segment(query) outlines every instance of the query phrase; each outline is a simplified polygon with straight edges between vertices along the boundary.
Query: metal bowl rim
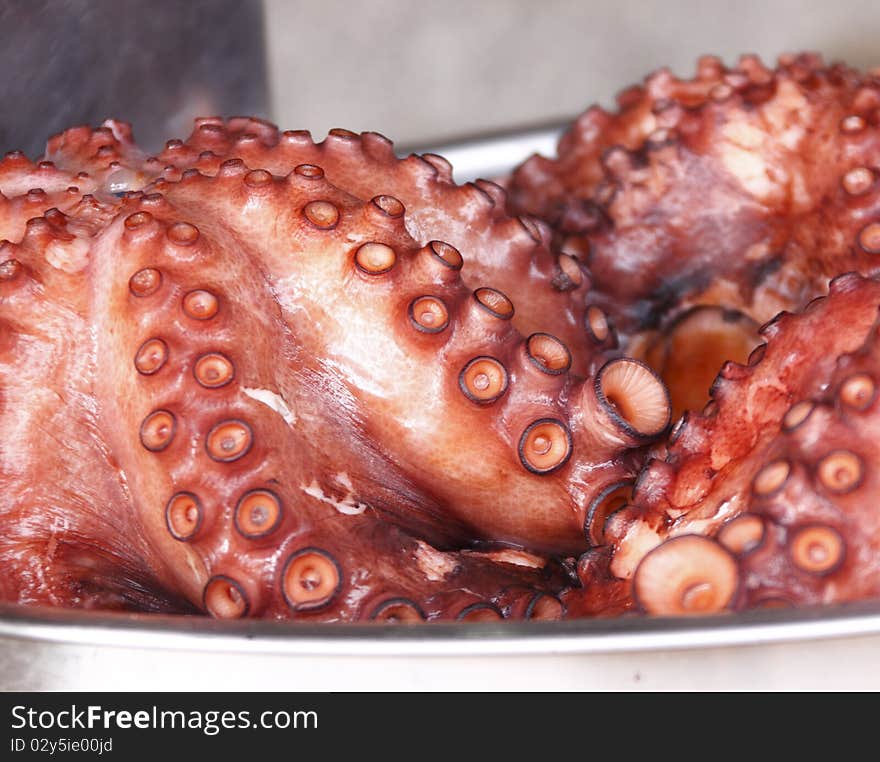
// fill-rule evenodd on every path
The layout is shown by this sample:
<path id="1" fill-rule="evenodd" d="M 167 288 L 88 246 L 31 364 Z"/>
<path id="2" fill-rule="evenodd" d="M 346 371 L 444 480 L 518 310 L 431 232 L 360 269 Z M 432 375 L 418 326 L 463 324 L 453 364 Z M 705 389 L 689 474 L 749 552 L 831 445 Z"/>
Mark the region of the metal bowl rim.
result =
<path id="1" fill-rule="evenodd" d="M 111 613 L 0 604 L 0 637 L 31 641 L 98 646 L 262 654 L 362 655 L 495 655 L 636 652 L 664 650 L 740 646 L 880 634 L 880 600 L 800 609 L 770 609 L 694 618 L 668 618 L 641 616 L 584 619 L 555 622 L 505 622 L 498 624 L 435 623 L 411 625 L 356 624 L 258 620 L 218 621 L 199 616 Z"/>

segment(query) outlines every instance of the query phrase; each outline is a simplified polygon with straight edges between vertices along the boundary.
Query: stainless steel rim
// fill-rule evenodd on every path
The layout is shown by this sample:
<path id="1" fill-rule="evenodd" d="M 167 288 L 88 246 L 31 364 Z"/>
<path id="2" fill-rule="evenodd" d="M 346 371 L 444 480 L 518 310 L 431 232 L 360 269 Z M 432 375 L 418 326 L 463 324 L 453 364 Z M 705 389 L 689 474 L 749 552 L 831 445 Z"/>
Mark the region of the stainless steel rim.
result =
<path id="1" fill-rule="evenodd" d="M 452 164 L 455 181 L 461 183 L 481 178 L 492 179 L 508 174 L 515 165 L 535 152 L 547 156 L 556 156 L 556 143 L 571 121 L 567 121 L 528 129 L 495 134 L 476 139 L 464 139 L 431 146 L 402 146 L 397 150 L 402 156 L 411 152 L 440 154 Z"/>
<path id="2" fill-rule="evenodd" d="M 880 601 L 829 607 L 756 611 L 711 617 L 681 618 L 625 617 L 537 623 L 463 624 L 446 623 L 411 625 L 319 624 L 254 620 L 227 622 L 192 616 L 98 613 L 0 604 L 0 638 L 93 646 L 298 655 L 455 655 L 483 655 L 606 653 L 741 646 L 880 634 Z"/>

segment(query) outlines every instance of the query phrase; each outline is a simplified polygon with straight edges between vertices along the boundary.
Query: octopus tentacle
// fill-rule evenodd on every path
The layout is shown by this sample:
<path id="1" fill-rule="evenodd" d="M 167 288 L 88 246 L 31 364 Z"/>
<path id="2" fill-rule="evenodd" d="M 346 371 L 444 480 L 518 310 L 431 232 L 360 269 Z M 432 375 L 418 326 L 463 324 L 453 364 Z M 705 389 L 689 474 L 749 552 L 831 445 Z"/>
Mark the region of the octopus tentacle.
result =
<path id="1" fill-rule="evenodd" d="M 614 317 L 628 353 L 648 359 L 670 384 L 677 412 L 688 406 L 698 410 L 705 400 L 706 383 L 725 359 L 744 363 L 756 341 L 752 330 L 782 310 L 796 311 L 824 291 L 830 279 L 846 271 L 877 274 L 880 243 L 880 188 L 876 158 L 880 141 L 875 115 L 880 98 L 877 77 L 836 64 L 827 67 L 817 55 L 783 56 L 772 71 L 751 55 L 727 69 L 715 58 L 701 58 L 695 78 L 681 81 L 664 69 L 619 95 L 616 113 L 594 107 L 583 114 L 560 140 L 557 160 L 534 156 L 515 170 L 509 183 L 511 212 L 536 214 L 554 228 L 554 246 L 579 258 L 589 268 L 594 284 L 593 300 Z M 715 307 L 726 320 L 680 322 L 689 309 Z M 677 370 L 698 353 L 706 372 L 685 377 Z M 674 335 L 685 328 L 687 343 Z"/>
<path id="2" fill-rule="evenodd" d="M 878 596 L 880 584 L 872 559 L 877 552 L 878 524 L 865 498 L 875 490 L 876 386 L 880 373 L 880 337 L 878 333 L 880 283 L 851 274 L 833 280 L 828 297 L 815 301 L 801 314 L 781 316 L 761 330 L 767 346 L 761 358 L 749 366 L 725 365 L 714 389 L 714 406 L 708 414 L 689 417 L 676 437 L 641 474 L 630 503 L 603 520 L 604 527 L 593 531 L 614 549 L 607 568 L 625 585 L 627 580 L 641 609 L 653 613 L 700 613 L 754 606 L 779 599 L 798 604 L 835 602 Z"/>
<path id="3" fill-rule="evenodd" d="M 271 123 L 252 118 L 198 119 L 193 133 L 186 141 L 170 140 L 158 156 L 146 158 L 133 142 L 129 124 L 111 120 L 96 130 L 75 128 L 50 139 L 46 156 L 68 170 L 86 173 L 91 179 L 89 193 L 97 187 L 108 194 L 143 189 L 152 181 L 160 191 L 162 181 L 175 183 L 194 172 L 209 175 L 234 171 L 231 167 L 254 167 L 248 183 L 266 182 L 271 173 L 282 177 L 299 168 L 298 176 L 320 179 L 326 172 L 331 181 L 364 201 L 373 200 L 364 213 L 402 220 L 405 208 L 408 233 L 423 245 L 441 238 L 464 252 L 468 264 L 463 278 L 473 289 L 490 284 L 510 295 L 518 307 L 515 324 L 525 335 L 542 330 L 558 335 L 573 348 L 575 369 L 582 374 L 589 372 L 595 347 L 584 340 L 585 300 L 591 281 L 587 269 L 570 256 L 557 257 L 549 251 L 550 231 L 544 224 L 527 217 L 508 216 L 504 189 L 488 181 L 456 185 L 449 163 L 437 155 L 397 157 L 389 140 L 375 132 L 358 134 L 336 128 L 321 142 L 315 142 L 307 131 L 280 131 Z"/>
<path id="4" fill-rule="evenodd" d="M 116 608 L 171 612 L 192 611 L 192 606 L 176 591 L 164 565 L 153 556 L 139 529 L 124 476 L 103 441 L 89 381 L 92 369 L 87 266 L 91 240 L 83 225 L 75 225 L 59 212 L 30 220 L 20 243 L 0 243 L 0 439 L 4 442 L 0 467 L 0 513 L 4 526 L 0 538 L 0 563 L 4 571 L 0 591 L 3 600 L 94 608 Z"/>
<path id="5" fill-rule="evenodd" d="M 230 120 L 225 124 L 199 125 L 181 149 L 159 156 L 181 168 L 208 149 L 218 157 L 241 157 L 248 166 L 260 166 L 282 176 L 301 164 L 321 167 L 331 181 L 360 198 L 393 198 L 409 211 L 405 218 L 409 234 L 423 244 L 438 238 L 455 245 L 466 257 L 465 281 L 473 288 L 490 283 L 511 297 L 517 305 L 516 326 L 525 334 L 542 329 L 557 335 L 576 348 L 576 368 L 585 373 L 589 357 L 582 348 L 584 296 L 590 284 L 588 273 L 575 262 L 557 260 L 548 252 L 549 231 L 539 223 L 526 218 L 519 219 L 505 214 L 504 190 L 491 183 L 455 185 L 448 162 L 438 156 L 396 158 L 391 142 L 376 133 L 355 134 L 344 130 L 332 130 L 324 141 L 316 144 L 307 132 L 279 132 L 273 126 L 251 120 Z M 442 220 L 432 210 L 444 208 Z M 554 315 L 547 310 L 546 304 L 556 305 Z"/>
<path id="6" fill-rule="evenodd" d="M 80 128 L 53 138 L 48 149 L 60 172 L 76 172 L 83 183 L 76 202 L 27 221 L 19 243 L 3 243 L 1 318 L 15 328 L 3 336 L 43 336 L 31 349 L 3 346 L 11 358 L 3 373 L 22 373 L 21 363 L 57 363 L 65 387 L 38 405 L 28 400 L 27 372 L 4 395 L 0 423 L 14 434 L 20 405 L 36 416 L 52 409 L 60 426 L 71 393 L 83 409 L 72 407 L 80 452 L 92 452 L 100 478 L 83 493 L 96 506 L 117 506 L 114 542 L 105 542 L 95 514 L 40 486 L 59 506 L 72 505 L 83 535 L 102 538 L 95 556 L 116 557 L 148 606 L 199 609 L 219 618 L 266 616 L 322 619 L 551 618 L 562 616 L 560 569 L 540 556 L 582 552 L 587 507 L 608 484 L 634 478 L 648 443 L 661 436 L 670 419 L 669 399 L 661 382 L 640 362 L 609 356 L 608 327 L 593 313 L 594 342 L 582 353 L 548 330 L 519 331 L 524 306 L 470 254 L 478 242 L 495 257 L 524 256 L 539 274 L 550 260 L 539 226 L 509 218 L 497 205 L 498 189 L 454 186 L 441 158 L 397 160 L 384 137 L 334 132 L 322 145 L 259 122 L 221 126 L 211 119 L 196 130 L 215 149 L 172 140 L 157 162 L 142 158 L 124 126 L 112 122 L 95 132 Z M 71 598 L 58 582 L 17 580 L 3 596 Z M 23 475 L 6 455 L 0 471 L 13 492 L 36 480 L 36 457 L 27 455 Z M 557 289 L 570 323 L 585 331 L 570 292 Z M 565 259 L 568 280 L 585 290 L 589 283 Z M 69 579 L 69 565 L 49 563 L 47 575 Z M 23 538 L 11 538 L 5 552 L 9 559 L 19 552 Z M 4 521 L 28 510 L 5 502 Z M 470 268 L 488 279 L 472 283 L 465 274 Z M 236 152 L 266 161 L 247 163 Z"/>
<path id="7" fill-rule="evenodd" d="M 460 542 L 472 533 L 541 550 L 582 546 L 583 498 L 606 478 L 618 479 L 627 472 L 619 454 L 659 436 L 669 420 L 668 402 L 663 387 L 649 371 L 633 361 L 611 361 L 595 380 L 578 380 L 568 372 L 570 352 L 562 342 L 549 334 L 537 334 L 525 341 L 509 322 L 516 308 L 506 295 L 490 287 L 471 292 L 443 261 L 411 239 L 405 226 L 377 223 L 372 232 L 365 224 L 362 202 L 340 191 L 325 175 L 305 177 L 295 172 L 259 187 L 259 196 L 240 178 L 248 176 L 243 165 L 234 174 L 190 175 L 166 190 L 168 201 L 195 219 L 222 218 L 242 242 L 240 251 L 259 256 L 286 325 L 300 339 L 303 362 L 318 356 L 334 362 L 364 390 L 383 389 L 382 418 L 371 417 L 372 405 L 364 404 L 362 417 L 350 439 L 380 441 L 390 455 L 385 483 L 405 483 L 403 473 L 418 465 L 421 483 L 399 491 L 419 496 L 403 508 L 397 495 L 392 502 L 381 489 L 361 487 L 358 460 L 378 468 L 371 450 L 351 460 L 350 477 L 359 487 L 359 499 L 376 506 L 432 542 Z M 509 487 L 475 489 L 462 499 L 463 484 L 493 484 L 481 474 L 497 467 L 510 471 Z M 430 298 L 428 313 L 443 330 L 425 331 L 413 322 L 413 303 Z M 419 368 L 431 369 L 439 354 L 454 371 L 446 380 L 431 380 Z M 308 216 L 316 201 L 333 206 L 332 225 L 316 224 Z M 353 341 L 345 331 L 365 316 L 370 333 Z M 307 329 L 319 313 L 326 324 L 318 346 Z M 439 535 L 432 515 L 442 511 L 447 518 Z M 282 203 L 291 213 L 278 219 L 272 210 Z M 532 530 L 539 515 L 547 537 Z M 428 263 L 443 279 L 425 278 Z M 422 458 L 422 453 L 444 453 L 442 459 Z M 385 359 L 380 368 L 372 360 L 378 351 Z M 340 280 L 345 284 L 340 293 L 333 284 Z M 379 264 L 365 267 L 361 259 Z M 556 478 L 545 478 L 565 468 Z"/>
<path id="8" fill-rule="evenodd" d="M 12 151 L 6 154 L 0 161 L 0 240 L 19 242 L 25 234 L 28 220 L 40 218 L 51 209 L 67 212 L 80 203 L 84 193 L 94 189 L 93 183 L 72 173 L 60 170 L 52 161 L 41 161 L 35 164 L 19 152 Z"/>

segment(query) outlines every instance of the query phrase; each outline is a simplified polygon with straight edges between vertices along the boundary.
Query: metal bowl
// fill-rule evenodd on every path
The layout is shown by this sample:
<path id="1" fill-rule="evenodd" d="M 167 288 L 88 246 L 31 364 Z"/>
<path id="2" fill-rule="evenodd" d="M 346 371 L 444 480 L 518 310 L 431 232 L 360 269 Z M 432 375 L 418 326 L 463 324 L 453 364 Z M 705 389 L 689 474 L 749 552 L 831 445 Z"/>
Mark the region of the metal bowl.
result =
<path id="1" fill-rule="evenodd" d="M 880 601 L 829 607 L 756 611 L 702 618 L 657 618 L 633 616 L 544 623 L 380 625 L 310 624 L 256 620 L 227 622 L 198 617 L 114 614 L 0 604 L 0 690 L 435 690 L 756 689 L 876 689 L 880 683 Z M 561 128 L 553 126 L 421 149 L 442 154 L 452 161 L 458 181 L 501 175 L 532 152 L 552 153 Z"/>
<path id="2" fill-rule="evenodd" d="M 880 675 L 880 601 L 850 605 L 793 610 L 764 610 L 702 618 L 623 617 L 540 623 L 382 625 L 310 624 L 258 620 L 227 622 L 203 618 L 99 613 L 0 604 L 0 690 L 435 690 L 760 689 L 876 689 Z"/>

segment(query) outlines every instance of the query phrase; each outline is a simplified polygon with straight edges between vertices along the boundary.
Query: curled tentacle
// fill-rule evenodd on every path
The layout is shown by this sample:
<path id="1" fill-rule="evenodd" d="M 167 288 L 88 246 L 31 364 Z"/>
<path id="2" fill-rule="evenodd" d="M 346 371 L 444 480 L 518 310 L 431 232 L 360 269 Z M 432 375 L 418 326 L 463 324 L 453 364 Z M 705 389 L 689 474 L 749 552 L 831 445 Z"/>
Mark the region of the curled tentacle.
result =
<path id="1" fill-rule="evenodd" d="M 880 92 L 876 76 L 836 64 L 827 67 L 817 55 L 783 56 L 772 70 L 750 55 L 728 69 L 715 58 L 701 58 L 694 79 L 679 80 L 664 68 L 619 95 L 616 112 L 593 107 L 579 117 L 561 139 L 556 160 L 533 156 L 514 171 L 509 186 L 511 211 L 536 215 L 553 227 L 555 248 L 579 258 L 591 271 L 595 302 L 613 316 L 628 353 L 646 358 L 669 382 L 677 410 L 702 408 L 708 381 L 723 359 L 743 362 L 756 343 L 752 329 L 782 310 L 795 311 L 824 292 L 830 279 L 846 271 L 877 274 L 880 243 L 880 188 L 876 158 L 880 144 L 876 115 Z M 716 307 L 721 321 L 701 310 L 701 319 L 683 318 L 694 308 Z M 682 375 L 698 355 L 707 372 Z"/>
<path id="2" fill-rule="evenodd" d="M 880 340 L 877 329 L 880 283 L 851 274 L 833 281 L 829 295 L 799 314 L 783 316 L 761 330 L 767 342 L 762 358 L 748 366 L 726 365 L 714 388 L 714 407 L 706 414 L 688 417 L 662 457 L 649 464 L 639 478 L 629 504 L 597 517 L 603 526 L 592 531 L 613 549 L 606 566 L 615 579 L 631 582 L 634 598 L 643 610 L 653 613 L 695 613 L 757 606 L 780 599 L 797 604 L 828 603 L 880 596 L 880 578 L 875 565 L 880 527 L 872 507 L 876 493 L 877 381 L 880 377 Z"/>
<path id="3" fill-rule="evenodd" d="M 587 509 L 608 486 L 634 478 L 648 443 L 662 435 L 671 415 L 668 395 L 658 378 L 638 361 L 608 358 L 612 332 L 603 315 L 582 303 L 590 281 L 574 261 L 550 259 L 542 227 L 506 216 L 493 186 L 455 186 L 439 157 L 397 160 L 381 137 L 334 132 L 320 145 L 301 133 L 283 134 L 263 122 L 205 120 L 189 142 L 171 141 L 157 160 L 142 157 L 118 122 L 93 131 L 78 128 L 51 139 L 49 150 L 60 172 L 86 173 L 75 203 L 28 220 L 16 243 L 3 243 L 0 275 L 4 388 L 0 424 L 14 442 L 26 409 L 28 437 L 45 431 L 65 445 L 57 455 L 0 455 L 5 494 L 26 494 L 25 484 L 38 484 L 39 498 L 0 505 L 3 522 L 27 518 L 0 546 L 13 571 L 2 593 L 13 598 L 76 602 L 75 590 L 104 585 L 101 569 L 117 564 L 137 588 L 116 606 L 201 610 L 218 618 L 437 619 L 558 618 L 565 607 L 553 594 L 564 584 L 550 556 L 582 553 Z M 531 293 L 507 289 L 522 267 L 565 287 L 551 289 L 562 331 L 581 338 L 589 326 L 596 341 L 574 345 L 537 323 Z M 27 539 L 46 544 L 49 562 L 38 580 L 17 554 Z M 48 504 L 77 516 L 70 528 L 32 527 Z M 74 561 L 56 549 L 82 542 L 97 548 Z M 507 257 L 518 264 L 495 281 L 492 268 Z M 55 380 L 42 399 L 38 374 Z M 7 175 L 44 171 L 21 165 Z M 103 605 L 97 591 L 83 605 Z M 74 453 L 90 455 L 73 467 Z M 100 523 L 110 505 L 115 518 Z M 37 472 L 56 476 L 44 485 Z"/>

